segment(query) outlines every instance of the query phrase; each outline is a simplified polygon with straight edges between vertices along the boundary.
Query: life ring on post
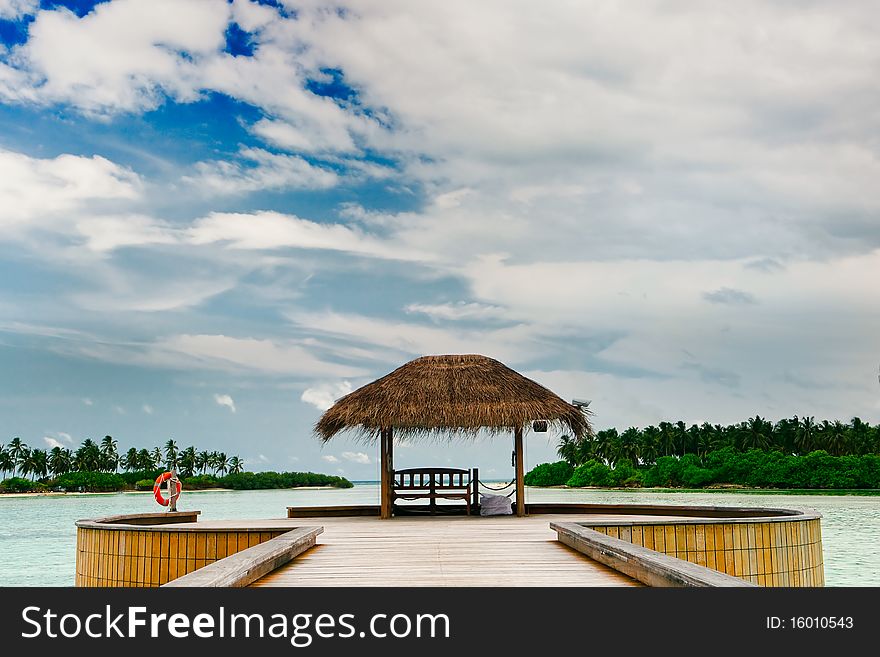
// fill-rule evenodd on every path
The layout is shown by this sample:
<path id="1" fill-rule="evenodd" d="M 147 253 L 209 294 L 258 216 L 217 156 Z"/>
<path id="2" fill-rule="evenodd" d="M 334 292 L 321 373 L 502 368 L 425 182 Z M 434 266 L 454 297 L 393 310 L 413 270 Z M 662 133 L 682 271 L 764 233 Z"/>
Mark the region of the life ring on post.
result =
<path id="1" fill-rule="evenodd" d="M 168 499 L 164 498 L 161 491 L 161 484 L 172 478 L 173 475 L 171 471 L 166 471 L 156 478 L 153 489 L 154 495 L 156 502 L 163 506 L 168 506 L 170 502 L 170 498 Z M 177 493 L 173 497 L 179 497 L 182 489 L 179 479 L 177 482 Z"/>

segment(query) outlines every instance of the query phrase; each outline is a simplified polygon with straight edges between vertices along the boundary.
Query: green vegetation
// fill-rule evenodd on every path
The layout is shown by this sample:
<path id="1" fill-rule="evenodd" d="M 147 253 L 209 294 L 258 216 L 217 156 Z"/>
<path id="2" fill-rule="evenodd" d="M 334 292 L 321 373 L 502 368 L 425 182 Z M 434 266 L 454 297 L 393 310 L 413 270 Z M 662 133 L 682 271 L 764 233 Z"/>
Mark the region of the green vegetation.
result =
<path id="1" fill-rule="evenodd" d="M 704 424 L 687 426 L 682 422 L 661 424 L 640 429 L 632 427 L 620 434 L 615 428 L 600 431 L 592 438 L 579 442 L 562 435 L 557 451 L 564 461 L 541 464 L 525 475 L 526 484 L 537 486 L 567 485 L 573 487 L 668 487 L 696 489 L 729 485 L 756 488 L 795 489 L 880 489 L 880 426 L 872 426 L 855 417 L 848 425 L 838 421 L 817 423 L 813 417 L 784 419 L 774 423 L 757 416 L 745 422 L 727 426 Z"/>
<path id="2" fill-rule="evenodd" d="M 294 472 L 279 473 L 271 471 L 254 473 L 249 472 L 228 475 L 220 480 L 222 487 L 240 490 L 291 488 L 307 486 L 332 486 L 340 488 L 350 488 L 354 485 L 345 478 L 308 472 L 304 473 Z"/>
<path id="3" fill-rule="evenodd" d="M 643 465 L 652 465 L 662 456 L 682 456 L 693 453 L 703 458 L 710 452 L 728 447 L 743 452 L 754 449 L 801 456 L 821 450 L 833 456 L 880 454 L 880 425 L 873 426 L 857 417 L 846 423 L 826 420 L 818 423 L 813 416 L 785 418 L 774 423 L 758 416 L 733 425 L 693 424 L 689 427 L 681 421 L 675 423 L 663 422 L 640 429 L 631 427 L 620 433 L 614 428 L 599 431 L 591 439 L 577 441 L 568 436 L 562 436 L 556 453 L 574 467 L 594 459 L 612 466 L 619 461 L 624 460 Z"/>
<path id="4" fill-rule="evenodd" d="M 174 439 L 167 441 L 163 450 L 156 446 L 153 450 L 131 448 L 121 457 L 117 451 L 117 442 L 109 435 L 98 444 L 87 438 L 75 451 L 57 446 L 49 451 L 30 448 L 17 437 L 5 446 L 0 445 L 0 492 L 34 492 L 48 489 L 81 492 L 103 492 L 127 490 L 151 490 L 155 480 L 164 470 L 177 469 L 185 489 L 228 488 L 239 490 L 325 486 L 348 488 L 354 485 L 345 478 L 314 473 L 286 472 L 244 472 L 244 461 L 238 456 L 229 457 L 221 452 L 198 451 L 193 445 L 180 451 Z M 13 477 L 5 479 L 8 472 Z"/>
<path id="5" fill-rule="evenodd" d="M 545 463 L 537 466 L 525 474 L 524 481 L 525 485 L 532 486 L 552 486 L 565 485 L 572 476 L 574 469 L 567 461 L 559 461 L 554 463 Z"/>
<path id="6" fill-rule="evenodd" d="M 14 493 L 37 492 L 46 490 L 46 486 L 41 483 L 18 477 L 13 477 L 0 482 L 0 492 L 5 493 Z"/>

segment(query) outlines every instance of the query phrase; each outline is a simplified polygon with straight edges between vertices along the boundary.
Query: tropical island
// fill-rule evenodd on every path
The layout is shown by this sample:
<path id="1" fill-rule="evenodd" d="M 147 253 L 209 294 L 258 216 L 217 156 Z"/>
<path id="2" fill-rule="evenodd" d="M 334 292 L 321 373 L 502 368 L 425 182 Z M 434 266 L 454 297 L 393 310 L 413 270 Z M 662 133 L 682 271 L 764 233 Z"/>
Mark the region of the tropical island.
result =
<path id="1" fill-rule="evenodd" d="M 814 417 L 792 417 L 773 422 L 757 416 L 746 421 L 727 426 L 707 424 L 687 426 L 684 422 L 664 422 L 643 428 L 631 427 L 620 433 L 614 428 L 603 430 L 580 442 L 564 434 L 556 450 L 562 461 L 539 464 L 525 475 L 525 485 L 538 486 L 713 489 L 731 487 L 785 489 L 880 489 L 880 425 L 873 426 L 857 417 L 848 423 L 827 420 L 817 423 Z"/>
<path id="2" fill-rule="evenodd" d="M 342 477 L 310 472 L 249 472 L 244 470 L 244 461 L 238 456 L 228 456 L 224 452 L 198 450 L 192 445 L 181 450 L 173 439 L 168 440 L 162 449 L 131 448 L 122 455 L 118 454 L 118 442 L 108 435 L 99 443 L 86 438 L 76 450 L 55 446 L 50 450 L 32 449 L 17 436 L 0 449 L 0 493 L 56 492 L 112 492 L 130 490 L 151 490 L 155 480 L 164 470 L 176 469 L 186 490 L 218 488 L 240 490 L 292 488 L 308 486 L 322 486 L 349 488 L 354 484 Z"/>

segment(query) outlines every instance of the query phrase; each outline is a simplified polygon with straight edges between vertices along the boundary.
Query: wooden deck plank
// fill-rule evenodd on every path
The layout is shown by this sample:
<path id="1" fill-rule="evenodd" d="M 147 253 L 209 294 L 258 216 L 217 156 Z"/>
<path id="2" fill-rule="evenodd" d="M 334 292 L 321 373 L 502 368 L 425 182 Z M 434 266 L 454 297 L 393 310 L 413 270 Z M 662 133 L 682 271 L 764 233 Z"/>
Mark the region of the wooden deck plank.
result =
<path id="1" fill-rule="evenodd" d="M 640 586 L 638 582 L 601 564 L 558 542 L 549 524 L 557 515 L 542 515 L 520 518 L 511 516 L 487 518 L 450 516 L 444 517 L 397 517 L 387 520 L 368 517 L 309 518 L 309 523 L 324 526 L 324 532 L 318 539 L 318 544 L 286 565 L 256 581 L 251 586 L 295 587 L 304 586 L 600 586 Z M 576 521 L 577 516 L 567 515 L 564 520 Z"/>

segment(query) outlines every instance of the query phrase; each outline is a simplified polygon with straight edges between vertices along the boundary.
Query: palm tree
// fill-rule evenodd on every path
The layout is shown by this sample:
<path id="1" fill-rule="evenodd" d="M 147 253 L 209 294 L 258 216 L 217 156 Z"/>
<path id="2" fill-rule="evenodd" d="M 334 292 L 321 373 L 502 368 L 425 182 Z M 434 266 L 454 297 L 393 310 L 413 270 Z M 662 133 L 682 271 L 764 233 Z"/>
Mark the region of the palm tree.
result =
<path id="1" fill-rule="evenodd" d="M 90 439 L 85 439 L 74 455 L 74 464 L 77 470 L 94 472 L 101 470 L 102 460 L 102 454 L 100 448 Z"/>
<path id="2" fill-rule="evenodd" d="M 173 439 L 169 439 L 165 445 L 165 458 L 167 469 L 170 470 L 176 469 L 178 462 L 178 448 L 176 443 Z"/>
<path id="3" fill-rule="evenodd" d="M 759 449 L 766 450 L 772 443 L 771 437 L 772 425 L 757 414 L 754 418 L 750 418 L 745 424 L 743 432 L 741 433 L 742 449 Z"/>
<path id="4" fill-rule="evenodd" d="M 2 479 L 5 479 L 8 471 L 13 470 L 15 465 L 14 461 L 7 450 L 0 445 L 0 472 L 2 472 Z"/>
<path id="5" fill-rule="evenodd" d="M 229 470 L 230 474 L 237 474 L 243 471 L 244 467 L 244 461 L 238 456 L 233 456 L 229 461 Z"/>
<path id="6" fill-rule="evenodd" d="M 660 447 L 666 457 L 674 454 L 675 450 L 675 435 L 673 431 L 673 427 L 671 423 L 664 421 L 659 423 L 660 439 Z"/>
<path id="7" fill-rule="evenodd" d="M 660 450 L 660 444 L 661 434 L 659 429 L 653 425 L 649 425 L 640 432 L 640 456 L 643 463 L 647 465 L 655 463 Z"/>
<path id="8" fill-rule="evenodd" d="M 614 450 L 614 446 L 618 438 L 618 431 L 614 428 L 597 432 L 595 444 L 595 456 L 609 465 L 613 463 Z"/>
<path id="9" fill-rule="evenodd" d="M 150 465 L 148 469 L 154 470 L 158 468 L 162 463 L 163 458 L 161 451 L 159 447 L 155 447 L 150 454 Z"/>
<path id="10" fill-rule="evenodd" d="M 48 462 L 49 469 L 53 476 L 57 477 L 70 471 L 73 458 L 70 450 L 56 446 L 51 451 L 49 455 Z"/>
<path id="11" fill-rule="evenodd" d="M 7 451 L 12 461 L 13 478 L 16 476 L 16 468 L 20 464 L 23 457 L 29 450 L 28 446 L 21 441 L 20 437 L 14 437 L 7 447 Z"/>
<path id="12" fill-rule="evenodd" d="M 196 459 L 196 466 L 201 474 L 204 474 L 207 468 L 210 467 L 211 461 L 211 454 L 207 451 L 198 451 Z"/>
<path id="13" fill-rule="evenodd" d="M 190 477 L 194 475 L 196 467 L 197 455 L 195 447 L 191 446 L 181 452 L 178 458 L 178 462 L 181 470 L 184 477 Z"/>
<path id="14" fill-rule="evenodd" d="M 577 439 L 573 439 L 570 435 L 565 434 L 559 437 L 559 444 L 557 448 L 557 452 L 558 456 L 574 467 L 575 466 L 579 465 L 578 460 L 579 444 Z"/>
<path id="15" fill-rule="evenodd" d="M 827 450 L 830 454 L 838 456 L 846 453 L 848 444 L 847 426 L 837 420 L 832 423 L 828 423 L 828 421 L 823 421 L 823 428 L 822 432 L 823 440 Z"/>
<path id="16" fill-rule="evenodd" d="M 806 416 L 801 418 L 797 433 L 795 445 L 800 454 L 806 454 L 813 450 L 815 446 L 816 432 L 815 416 Z"/>
<path id="17" fill-rule="evenodd" d="M 214 466 L 215 470 L 221 474 L 225 474 L 227 472 L 229 464 L 228 463 L 227 455 L 221 452 L 217 453 L 215 452 L 216 455 L 213 466 Z"/>
<path id="18" fill-rule="evenodd" d="M 43 478 L 47 475 L 48 471 L 47 454 L 45 450 L 35 449 L 30 451 L 24 458 L 21 465 L 21 472 L 25 475 L 33 475 L 33 479 Z"/>
<path id="19" fill-rule="evenodd" d="M 120 463 L 124 469 L 128 472 L 134 471 L 139 469 L 139 453 L 136 447 L 131 447 L 120 460 Z"/>
<path id="20" fill-rule="evenodd" d="M 101 469 L 109 471 L 116 472 L 119 464 L 119 458 L 117 450 L 118 442 L 107 434 L 102 441 L 100 446 L 101 456 Z"/>
<path id="21" fill-rule="evenodd" d="M 640 457 L 639 449 L 641 441 L 641 436 L 639 430 L 631 426 L 621 434 L 617 442 L 615 453 L 615 462 L 627 460 L 636 465 L 639 463 Z"/>

